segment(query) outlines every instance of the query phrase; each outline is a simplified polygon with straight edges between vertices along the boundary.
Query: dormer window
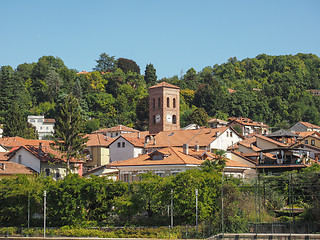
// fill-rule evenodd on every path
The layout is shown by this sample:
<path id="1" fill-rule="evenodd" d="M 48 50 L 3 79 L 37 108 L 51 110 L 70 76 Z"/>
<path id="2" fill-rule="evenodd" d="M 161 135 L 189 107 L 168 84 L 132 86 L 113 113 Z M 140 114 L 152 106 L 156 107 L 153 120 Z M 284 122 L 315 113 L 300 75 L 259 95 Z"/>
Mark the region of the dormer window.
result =
<path id="1" fill-rule="evenodd" d="M 163 160 L 163 155 L 157 154 L 153 156 L 152 159 L 153 160 Z"/>

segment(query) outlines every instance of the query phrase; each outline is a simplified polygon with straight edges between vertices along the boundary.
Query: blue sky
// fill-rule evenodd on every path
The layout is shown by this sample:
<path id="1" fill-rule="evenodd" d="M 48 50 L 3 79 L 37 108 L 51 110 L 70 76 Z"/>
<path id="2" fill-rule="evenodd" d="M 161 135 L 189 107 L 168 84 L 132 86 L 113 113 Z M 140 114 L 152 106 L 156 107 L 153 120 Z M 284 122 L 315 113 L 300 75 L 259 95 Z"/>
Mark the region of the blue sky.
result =
<path id="1" fill-rule="evenodd" d="M 117 58 L 123 57 L 136 61 L 143 73 L 147 64 L 152 63 L 157 71 L 158 78 L 180 75 L 192 67 L 199 71 L 205 67 L 226 62 L 229 57 L 236 57 L 240 60 L 254 57 L 261 53 L 272 55 L 278 55 L 304 53 L 313 53 L 320 57 L 320 1 L 314 0 L 295 1 L 277 0 L 259 1 L 255 0 L 203 1 L 131 0 L 113 1 L 91 0 L 84 1 L 78 0 L 32 1 L 2 0 L 0 10 L 1 33 L 0 38 L 0 66 L 9 65 L 15 68 L 20 64 L 35 62 L 42 56 L 49 55 L 60 57 L 68 68 L 91 71 L 95 66 L 100 54 L 104 52 Z"/>

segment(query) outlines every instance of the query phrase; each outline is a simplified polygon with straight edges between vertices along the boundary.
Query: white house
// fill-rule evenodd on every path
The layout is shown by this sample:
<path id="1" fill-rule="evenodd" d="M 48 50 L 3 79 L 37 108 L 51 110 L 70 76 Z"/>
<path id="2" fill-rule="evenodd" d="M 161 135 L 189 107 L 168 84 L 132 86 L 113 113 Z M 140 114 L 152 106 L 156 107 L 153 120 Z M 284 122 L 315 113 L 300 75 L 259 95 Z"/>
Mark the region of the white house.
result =
<path id="1" fill-rule="evenodd" d="M 144 150 L 145 142 L 145 136 L 149 133 L 147 132 L 137 132 L 139 133 L 125 134 L 124 134 L 115 139 L 109 146 L 109 155 L 110 163 L 120 161 L 126 160 L 132 158 L 137 157 L 145 152 Z"/>
<path id="2" fill-rule="evenodd" d="M 50 148 L 40 146 L 39 147 L 29 146 L 22 146 L 14 148 L 8 153 L 8 161 L 20 164 L 30 168 L 38 173 L 45 173 L 46 176 L 50 176 L 56 180 L 65 177 L 67 171 L 66 160 L 62 157 L 60 153 Z M 82 176 L 83 168 L 83 162 L 75 159 L 71 159 L 70 164 L 71 165 L 70 169 L 72 173 L 76 173 Z"/>
<path id="3" fill-rule="evenodd" d="M 46 136 L 52 136 L 54 132 L 55 120 L 56 119 L 45 119 L 44 116 L 28 116 L 28 123 L 32 124 L 35 127 L 39 137 L 39 139 L 43 139 Z"/>

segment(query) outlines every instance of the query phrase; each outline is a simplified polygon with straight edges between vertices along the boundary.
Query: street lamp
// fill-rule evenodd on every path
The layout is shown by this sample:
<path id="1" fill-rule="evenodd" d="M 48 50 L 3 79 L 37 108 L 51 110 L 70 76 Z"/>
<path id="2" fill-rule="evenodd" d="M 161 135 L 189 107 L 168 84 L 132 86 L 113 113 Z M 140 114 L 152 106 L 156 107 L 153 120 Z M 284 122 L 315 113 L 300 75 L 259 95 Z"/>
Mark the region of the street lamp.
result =
<path id="1" fill-rule="evenodd" d="M 196 201 L 196 230 L 198 233 L 198 189 L 195 189 Z"/>

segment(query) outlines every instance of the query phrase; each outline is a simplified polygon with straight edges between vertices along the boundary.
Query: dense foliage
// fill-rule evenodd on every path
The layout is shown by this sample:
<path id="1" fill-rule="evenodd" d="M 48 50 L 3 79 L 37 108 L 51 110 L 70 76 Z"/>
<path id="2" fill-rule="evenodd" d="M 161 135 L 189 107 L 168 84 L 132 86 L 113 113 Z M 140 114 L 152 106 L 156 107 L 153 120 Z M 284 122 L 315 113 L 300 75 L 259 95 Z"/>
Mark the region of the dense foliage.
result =
<path id="1" fill-rule="evenodd" d="M 168 213 L 168 207 L 173 199 L 174 225 L 195 225 L 196 214 L 195 189 L 199 189 L 198 202 L 198 211 L 199 223 L 209 224 L 218 232 L 221 228 L 221 185 L 222 173 L 214 168 L 206 171 L 200 169 L 190 170 L 174 176 L 163 178 L 149 173 L 141 175 L 141 181 L 129 184 L 122 182 L 114 182 L 105 178 L 95 177 L 89 179 L 81 178 L 77 175 L 69 174 L 65 179 L 56 181 L 42 176 L 32 177 L 20 176 L 16 178 L 4 179 L 0 181 L 0 203 L 2 207 L 0 213 L 0 226 L 27 226 L 28 198 L 31 203 L 30 208 L 31 218 L 30 227 L 41 227 L 43 212 L 43 191 L 47 190 L 47 225 L 57 227 L 66 225 L 79 226 L 101 226 L 118 225 L 122 226 L 127 224 L 143 226 L 166 226 L 171 223 Z M 225 202 L 225 211 L 229 213 L 224 216 L 227 230 L 239 232 L 246 228 L 249 221 L 253 221 L 253 210 L 252 206 L 254 199 L 251 190 L 237 188 L 240 182 L 236 179 L 229 178 L 224 182 Z"/>
<path id="2" fill-rule="evenodd" d="M 24 63 L 13 69 L 9 66 L 2 66 L 0 72 L 0 123 L 5 123 L 5 117 L 13 103 L 18 103 L 24 115 L 31 114 L 37 115 L 43 114 L 48 118 L 54 118 L 58 110 L 57 107 L 66 94 L 72 93 L 79 101 L 83 118 L 87 121 L 94 121 L 85 126 L 83 130 L 88 132 L 99 127 L 109 127 L 120 124 L 145 130 L 148 125 L 148 117 L 147 87 L 161 81 L 165 81 L 181 87 L 181 100 L 180 104 L 181 118 L 181 127 L 200 119 L 192 119 L 196 114 L 191 114 L 198 108 L 202 108 L 200 115 L 225 119 L 231 116 L 236 116 L 248 117 L 256 121 L 263 121 L 270 125 L 285 128 L 298 121 L 306 121 L 320 125 L 320 101 L 319 96 L 313 95 L 307 90 L 314 89 L 320 89 L 320 59 L 314 54 L 303 54 L 279 56 L 272 56 L 261 54 L 254 58 L 239 61 L 235 58 L 231 58 L 224 64 L 206 67 L 198 73 L 192 68 L 180 77 L 176 76 L 157 80 L 156 71 L 152 64 L 148 64 L 145 69 L 144 75 L 140 75 L 140 67 L 132 60 L 121 58 L 117 59 L 105 53 L 101 53 L 93 72 L 78 74 L 76 70 L 69 69 L 60 58 L 51 56 L 43 56 L 35 63 Z"/>

